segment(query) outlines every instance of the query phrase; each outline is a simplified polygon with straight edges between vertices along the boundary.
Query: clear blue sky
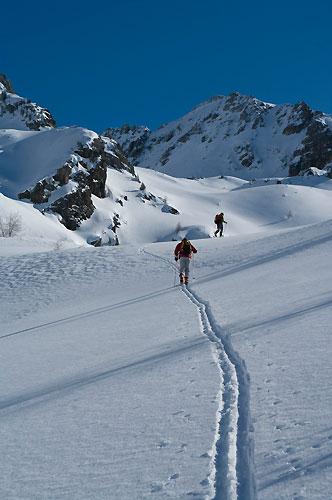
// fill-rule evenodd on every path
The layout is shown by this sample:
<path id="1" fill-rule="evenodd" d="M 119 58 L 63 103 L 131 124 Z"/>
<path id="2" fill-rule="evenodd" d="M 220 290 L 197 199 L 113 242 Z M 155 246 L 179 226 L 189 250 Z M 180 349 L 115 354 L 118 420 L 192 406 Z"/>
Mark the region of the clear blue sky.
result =
<path id="1" fill-rule="evenodd" d="M 314 108 L 332 113 L 332 46 L 331 39 L 332 1 L 282 0 L 275 1 L 247 0 L 106 0 L 89 1 L 84 0 L 30 1 L 8 2 L 3 6 L 0 37 L 0 71 L 10 78 L 17 93 L 33 100 L 50 109 L 59 125 L 81 125 L 97 131 L 124 123 L 147 124 L 151 129 L 180 116 L 202 101 L 214 95 L 237 91 L 276 103 L 305 101 Z"/>

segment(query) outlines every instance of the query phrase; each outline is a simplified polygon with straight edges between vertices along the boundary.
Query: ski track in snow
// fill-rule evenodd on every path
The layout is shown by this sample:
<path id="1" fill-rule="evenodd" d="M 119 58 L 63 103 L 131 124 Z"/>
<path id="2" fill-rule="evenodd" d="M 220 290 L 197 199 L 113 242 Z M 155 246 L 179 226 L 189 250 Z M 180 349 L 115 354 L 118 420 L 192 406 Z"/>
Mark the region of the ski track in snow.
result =
<path id="1" fill-rule="evenodd" d="M 199 315 L 202 334 L 207 336 L 214 346 L 214 352 L 220 372 L 221 383 L 218 397 L 219 401 L 215 441 L 213 445 L 210 479 L 214 500 L 254 500 L 256 496 L 256 490 L 254 470 L 252 426 L 250 419 L 249 396 L 249 378 L 244 362 L 232 348 L 229 341 L 214 318 L 209 304 L 202 299 L 189 287 L 182 285 L 181 290 L 196 307 Z M 178 272 L 177 266 L 165 258 L 142 249 L 141 251 L 163 261 L 176 272 Z"/>

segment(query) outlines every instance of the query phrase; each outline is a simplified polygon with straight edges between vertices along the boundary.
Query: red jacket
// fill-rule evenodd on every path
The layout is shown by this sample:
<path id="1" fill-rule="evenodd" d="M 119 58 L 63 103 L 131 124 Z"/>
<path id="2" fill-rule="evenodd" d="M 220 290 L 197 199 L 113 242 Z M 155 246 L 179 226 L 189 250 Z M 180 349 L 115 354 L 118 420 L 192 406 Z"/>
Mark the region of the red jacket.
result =
<path id="1" fill-rule="evenodd" d="M 174 255 L 179 258 L 182 257 L 186 257 L 191 258 L 192 254 L 193 253 L 197 253 L 197 249 L 190 243 L 190 254 L 188 255 L 183 253 L 182 248 L 183 244 L 182 240 L 180 243 L 178 243 L 174 251 Z"/>

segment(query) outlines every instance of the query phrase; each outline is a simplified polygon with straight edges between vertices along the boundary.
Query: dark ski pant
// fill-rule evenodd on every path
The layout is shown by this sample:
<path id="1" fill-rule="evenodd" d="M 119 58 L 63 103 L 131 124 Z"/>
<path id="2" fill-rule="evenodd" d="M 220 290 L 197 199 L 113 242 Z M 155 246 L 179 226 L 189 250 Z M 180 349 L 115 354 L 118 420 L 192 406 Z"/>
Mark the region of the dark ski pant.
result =
<path id="1" fill-rule="evenodd" d="M 219 231 L 220 231 L 220 238 L 223 234 L 223 223 L 218 223 L 217 225 L 217 229 L 214 233 L 215 236 L 217 236 Z"/>

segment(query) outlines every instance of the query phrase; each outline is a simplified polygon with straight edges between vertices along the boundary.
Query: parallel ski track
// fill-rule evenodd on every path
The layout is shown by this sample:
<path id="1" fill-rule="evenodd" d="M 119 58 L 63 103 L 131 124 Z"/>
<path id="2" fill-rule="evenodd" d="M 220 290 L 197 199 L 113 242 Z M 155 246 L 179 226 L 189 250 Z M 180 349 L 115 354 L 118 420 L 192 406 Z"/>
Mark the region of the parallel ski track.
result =
<path id="1" fill-rule="evenodd" d="M 180 289 L 196 307 L 199 315 L 202 333 L 207 336 L 214 345 L 220 373 L 221 382 L 219 396 L 219 406 L 217 414 L 217 426 L 211 466 L 210 482 L 214 493 L 213 500 L 255 500 L 256 494 L 253 461 L 253 440 L 251 436 L 251 427 L 249 411 L 249 377 L 244 362 L 232 348 L 229 341 L 223 333 L 221 328 L 215 320 L 208 303 L 203 300 L 190 288 L 183 285 Z M 163 261 L 175 271 L 179 270 L 176 265 L 168 259 L 142 249 L 145 253 Z"/>

